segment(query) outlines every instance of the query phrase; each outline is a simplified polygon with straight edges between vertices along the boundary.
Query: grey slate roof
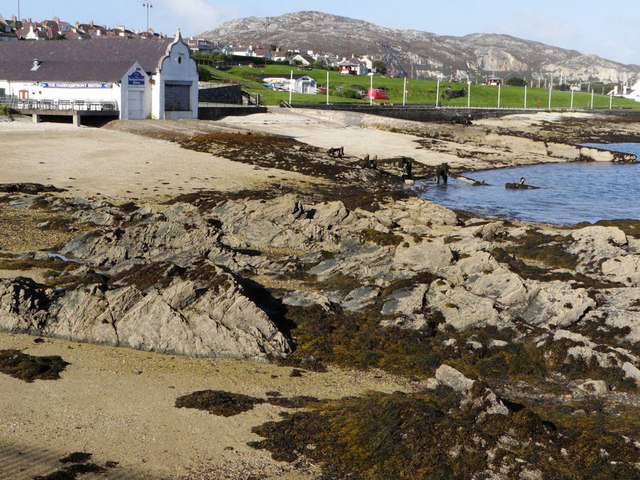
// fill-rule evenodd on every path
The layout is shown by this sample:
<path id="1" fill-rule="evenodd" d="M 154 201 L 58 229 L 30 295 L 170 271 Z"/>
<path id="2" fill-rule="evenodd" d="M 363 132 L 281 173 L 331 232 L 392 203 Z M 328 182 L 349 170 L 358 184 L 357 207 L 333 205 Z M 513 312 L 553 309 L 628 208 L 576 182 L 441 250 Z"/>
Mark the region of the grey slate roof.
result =
<path id="1" fill-rule="evenodd" d="M 147 73 L 155 73 L 160 60 L 166 55 L 167 49 L 174 39 L 142 39 L 112 38 L 87 41 L 66 40 L 54 41 L 39 41 L 0 42 L 0 79 L 14 81 L 65 81 L 76 82 L 83 81 L 112 82 L 119 81 L 130 67 L 137 61 Z M 31 71 L 35 58 L 41 61 L 40 67 L 35 71 Z"/>

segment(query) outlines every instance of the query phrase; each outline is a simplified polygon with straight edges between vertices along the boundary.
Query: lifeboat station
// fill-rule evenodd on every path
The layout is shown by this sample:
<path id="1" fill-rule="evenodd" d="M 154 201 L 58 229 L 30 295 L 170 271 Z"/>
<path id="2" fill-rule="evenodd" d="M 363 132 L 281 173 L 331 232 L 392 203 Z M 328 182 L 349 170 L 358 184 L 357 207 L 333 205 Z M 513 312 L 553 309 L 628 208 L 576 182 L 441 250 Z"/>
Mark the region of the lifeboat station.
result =
<path id="1" fill-rule="evenodd" d="M 196 62 L 190 58 L 189 49 L 178 31 L 174 39 L 119 38 L 85 41 L 37 41 L 3 42 L 0 46 L 0 99 L 5 97 L 5 103 L 33 117 L 34 122 L 39 122 L 42 116 L 72 115 L 74 125 L 80 125 L 83 116 L 100 116 L 124 119 L 171 119 L 198 118 L 198 75 Z"/>

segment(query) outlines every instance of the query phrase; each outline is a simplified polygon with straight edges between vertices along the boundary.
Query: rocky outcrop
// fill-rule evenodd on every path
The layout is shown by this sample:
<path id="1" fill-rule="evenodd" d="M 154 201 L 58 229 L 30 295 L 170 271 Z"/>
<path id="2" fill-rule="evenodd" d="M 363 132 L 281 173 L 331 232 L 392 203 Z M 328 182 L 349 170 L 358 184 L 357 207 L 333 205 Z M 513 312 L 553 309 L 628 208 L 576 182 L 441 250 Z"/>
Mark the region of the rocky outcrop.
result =
<path id="1" fill-rule="evenodd" d="M 268 317 L 246 294 L 241 286 L 236 283 L 233 276 L 214 266 L 203 266 L 207 277 L 199 278 L 177 275 L 175 265 L 162 265 L 163 272 L 152 286 L 145 288 L 134 283 L 119 287 L 97 284 L 82 286 L 59 295 L 32 282 L 6 280 L 0 283 L 0 288 L 4 293 L 0 298 L 0 309 L 6 313 L 0 316 L 2 328 L 9 331 L 29 333 L 158 352 L 198 356 L 229 357 L 262 359 L 268 356 L 281 356 L 291 351 L 289 342 Z"/>
<path id="2" fill-rule="evenodd" d="M 95 228 L 70 241 L 61 252 L 75 261 L 56 277 L 56 290 L 24 279 L 2 281 L 0 295 L 0 328 L 156 351 L 192 355 L 261 358 L 287 355 L 293 348 L 286 331 L 278 329 L 287 308 L 318 309 L 328 315 L 357 315 L 372 319 L 385 328 L 456 335 L 488 329 L 505 338 L 540 342 L 554 361 L 589 362 L 593 357 L 601 368 L 616 368 L 637 362 L 628 348 L 617 350 L 602 346 L 592 333 L 595 324 L 635 343 L 640 337 L 633 312 L 634 298 L 630 290 L 612 290 L 599 299 L 596 284 L 612 279 L 631 286 L 639 280 L 638 242 L 616 227 L 593 226 L 570 231 L 538 230 L 475 218 L 462 222 L 454 212 L 418 198 L 387 203 L 373 212 L 348 208 L 340 201 L 312 203 L 290 194 L 271 200 L 232 200 L 202 207 L 180 202 L 165 208 L 129 206 L 123 208 L 77 200 L 66 207 L 75 211 L 75 217 Z M 478 350 L 509 347 L 510 343 L 498 338 L 460 342 L 454 338 L 448 348 Z M 544 262 L 560 260 L 562 268 Z M 49 257 L 39 253 L 32 258 L 45 260 Z"/>

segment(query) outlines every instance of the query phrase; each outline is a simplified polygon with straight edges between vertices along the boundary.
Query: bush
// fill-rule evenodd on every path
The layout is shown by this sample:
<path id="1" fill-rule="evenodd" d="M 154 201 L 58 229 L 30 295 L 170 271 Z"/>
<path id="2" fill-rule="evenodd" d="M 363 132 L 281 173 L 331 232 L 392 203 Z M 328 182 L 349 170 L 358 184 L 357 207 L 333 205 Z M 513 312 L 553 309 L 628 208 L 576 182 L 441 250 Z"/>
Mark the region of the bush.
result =
<path id="1" fill-rule="evenodd" d="M 509 79 L 506 82 L 508 86 L 513 86 L 522 87 L 526 86 L 526 82 L 523 78 L 514 77 Z"/>
<path id="2" fill-rule="evenodd" d="M 336 92 L 336 96 L 338 96 L 346 98 L 361 99 L 362 98 L 360 92 L 359 94 L 356 90 L 350 89 L 344 89 L 344 90 Z"/>
<path id="3" fill-rule="evenodd" d="M 214 78 L 211 72 L 207 67 L 203 65 L 199 65 L 198 70 L 199 80 L 203 82 L 207 82 L 212 80 Z"/>

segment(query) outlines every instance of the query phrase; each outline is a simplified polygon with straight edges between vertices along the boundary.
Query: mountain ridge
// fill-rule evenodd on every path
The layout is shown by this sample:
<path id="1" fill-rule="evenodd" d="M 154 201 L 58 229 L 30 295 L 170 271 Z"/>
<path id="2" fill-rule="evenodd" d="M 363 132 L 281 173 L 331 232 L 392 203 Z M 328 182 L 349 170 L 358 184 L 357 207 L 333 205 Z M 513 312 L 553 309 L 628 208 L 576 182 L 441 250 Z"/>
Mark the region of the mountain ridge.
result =
<path id="1" fill-rule="evenodd" d="M 505 34 L 473 33 L 461 37 L 440 35 L 414 29 L 404 30 L 384 27 L 362 20 L 315 11 L 305 11 L 284 14 L 278 17 L 248 17 L 231 20 L 214 29 L 203 32 L 202 36 L 215 42 L 266 45 L 265 24 L 269 23 L 268 36 L 270 44 L 275 44 L 284 49 L 312 50 L 344 56 L 370 54 L 386 63 L 391 75 L 424 78 L 448 77 L 461 79 L 483 77 L 495 74 L 505 78 L 512 75 L 543 82 L 553 76 L 556 84 L 561 78 L 568 82 L 594 82 L 632 84 L 640 78 L 640 66 L 624 64 L 575 50 L 565 49 Z"/>

